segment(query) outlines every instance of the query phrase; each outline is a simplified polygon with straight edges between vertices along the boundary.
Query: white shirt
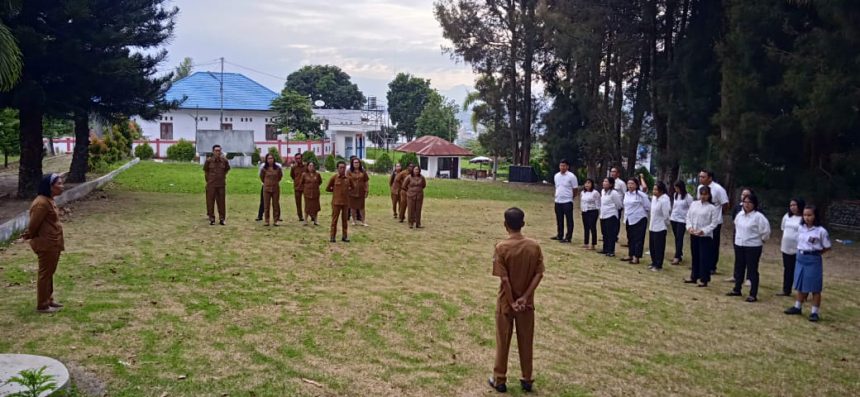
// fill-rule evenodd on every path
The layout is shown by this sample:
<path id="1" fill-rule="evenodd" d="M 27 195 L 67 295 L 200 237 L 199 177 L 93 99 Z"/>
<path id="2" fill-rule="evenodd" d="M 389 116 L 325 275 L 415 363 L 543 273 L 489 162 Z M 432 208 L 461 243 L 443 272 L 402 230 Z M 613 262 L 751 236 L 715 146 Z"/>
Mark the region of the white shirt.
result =
<path id="1" fill-rule="evenodd" d="M 671 203 L 668 194 L 663 194 L 659 197 L 655 197 L 651 202 L 650 213 L 650 226 L 649 230 L 653 232 L 661 232 L 667 230 L 667 226 L 669 225 L 669 218 L 671 214 Z"/>
<path id="2" fill-rule="evenodd" d="M 706 185 L 710 188 L 711 194 L 711 201 L 717 206 L 721 209 L 718 226 L 723 224 L 722 209 L 728 202 L 729 204 L 729 199 L 726 190 L 720 185 L 716 182 L 712 181 L 710 185 Z M 696 190 L 696 199 L 699 200 L 699 191 L 701 187 L 706 186 L 700 184 Z"/>
<path id="3" fill-rule="evenodd" d="M 603 191 L 603 193 L 600 197 L 600 219 L 608 219 L 612 217 L 618 217 L 618 211 L 623 207 L 622 196 L 617 191 L 613 190 Z"/>
<path id="4" fill-rule="evenodd" d="M 829 234 L 826 229 L 820 226 L 814 226 L 810 229 L 804 224 L 799 227 L 798 231 L 798 240 L 797 251 L 822 251 L 826 248 L 831 248 L 831 243 L 829 239 Z"/>
<path id="5" fill-rule="evenodd" d="M 781 229 L 783 232 L 781 243 L 781 252 L 790 255 L 795 255 L 797 251 L 798 241 L 798 235 L 802 220 L 802 216 L 790 216 L 787 212 L 783 217 L 781 223 Z"/>
<path id="6" fill-rule="evenodd" d="M 686 215 L 688 211 L 693 200 L 692 196 L 689 194 L 685 194 L 684 198 L 681 198 L 679 194 L 676 193 L 674 197 L 674 202 L 672 208 L 670 219 L 672 221 L 682 223 L 686 222 Z"/>
<path id="7" fill-rule="evenodd" d="M 574 189 L 578 188 L 578 181 L 576 177 L 573 173 L 568 171 L 564 173 L 559 172 L 555 174 L 554 178 L 555 188 L 555 203 L 566 203 L 573 202 L 574 194 Z"/>
<path id="8" fill-rule="evenodd" d="M 625 181 L 621 178 L 616 178 L 615 181 L 614 186 L 614 190 L 616 191 L 623 197 L 624 195 L 627 191 L 627 186 Z"/>
<path id="9" fill-rule="evenodd" d="M 589 192 L 585 191 L 581 192 L 580 197 L 580 207 L 582 212 L 585 212 L 593 210 L 599 210 L 601 205 L 601 201 L 600 194 L 597 190 L 593 190 Z"/>
<path id="10" fill-rule="evenodd" d="M 734 244 L 741 247 L 760 247 L 770 236 L 771 231 L 769 223 L 762 213 L 758 211 L 754 211 L 748 212 L 742 211 L 734 218 L 735 232 Z"/>
<path id="11" fill-rule="evenodd" d="M 688 231 L 693 230 L 699 230 L 705 233 L 701 237 L 713 237 L 713 230 L 719 225 L 718 220 L 721 216 L 721 212 L 720 208 L 707 202 L 703 204 L 699 199 L 691 203 L 691 204 L 685 220 L 686 226 Z"/>
<path id="12" fill-rule="evenodd" d="M 623 202 L 624 210 L 624 214 L 627 224 L 632 225 L 637 223 L 648 216 L 651 204 L 649 199 L 646 194 L 638 190 L 631 192 L 625 192 Z"/>

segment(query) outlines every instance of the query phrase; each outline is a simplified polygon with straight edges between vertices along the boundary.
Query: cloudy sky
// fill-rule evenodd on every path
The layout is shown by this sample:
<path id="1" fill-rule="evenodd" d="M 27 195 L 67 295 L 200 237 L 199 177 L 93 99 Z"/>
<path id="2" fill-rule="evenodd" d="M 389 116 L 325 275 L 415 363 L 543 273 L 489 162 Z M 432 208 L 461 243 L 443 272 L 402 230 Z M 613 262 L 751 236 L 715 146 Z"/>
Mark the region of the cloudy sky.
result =
<path id="1" fill-rule="evenodd" d="M 222 0 L 174 0 L 173 4 L 180 8 L 174 39 L 167 48 L 170 55 L 163 68 L 172 68 L 188 55 L 199 65 L 195 70 L 218 70 L 220 66 L 212 61 L 223 56 L 226 60 L 225 71 L 242 73 L 276 91 L 280 91 L 288 74 L 306 64 L 334 64 L 347 72 L 367 96 L 377 96 L 384 103 L 387 84 L 400 71 L 431 79 L 433 87 L 460 103 L 468 87 L 472 86 L 474 78 L 468 66 L 454 61 L 440 50 L 445 42 L 440 28 L 433 15 L 432 0 L 264 0 L 248 1 Z"/>

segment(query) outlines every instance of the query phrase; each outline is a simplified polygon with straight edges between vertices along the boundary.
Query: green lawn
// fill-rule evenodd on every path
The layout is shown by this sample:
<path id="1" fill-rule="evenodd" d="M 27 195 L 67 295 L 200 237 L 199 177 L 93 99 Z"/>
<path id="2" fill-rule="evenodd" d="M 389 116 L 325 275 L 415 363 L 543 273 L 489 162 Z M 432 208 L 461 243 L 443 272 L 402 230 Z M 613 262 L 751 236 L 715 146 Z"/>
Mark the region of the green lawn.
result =
<path id="1" fill-rule="evenodd" d="M 782 273 L 774 246 L 768 246 L 762 266 L 761 301 L 752 305 L 723 295 L 729 288 L 720 275 L 710 288 L 696 288 L 680 283 L 690 268 L 668 266 L 662 273 L 608 259 L 574 246 L 553 243 L 554 217 L 550 190 L 517 189 L 511 184 L 428 180 L 424 230 L 411 230 L 391 218 L 383 177 L 374 177 L 368 207 L 370 228 L 351 228 L 351 244 L 328 244 L 326 227 L 302 227 L 296 222 L 289 183 L 282 201 L 285 225 L 269 229 L 254 221 L 260 187 L 253 170 L 235 169 L 228 178 L 228 226 L 209 226 L 205 219 L 202 174 L 199 165 L 140 163 L 100 193 L 75 204 L 65 227 L 67 251 L 63 254 L 56 278 L 56 296 L 67 305 L 58 315 L 34 314 L 35 256 L 24 243 L 0 249 L 0 351 L 51 355 L 106 382 L 111 396 L 493 396 L 485 383 L 492 370 L 494 350 L 494 306 L 499 280 L 490 275 L 493 245 L 504 236 L 501 211 L 516 204 L 527 212 L 525 233 L 543 244 L 547 273 L 537 293 L 535 367 L 537 396 L 688 395 L 766 396 L 797 395 L 845 396 L 860 395 L 860 277 L 856 269 L 856 248 L 840 247 L 827 257 L 823 321 L 817 324 L 781 313 L 792 300 L 773 296 Z M 514 346 L 510 362 L 511 396 L 523 395 L 516 384 L 519 367 Z M 323 194 L 322 224 L 327 225 L 330 195 Z M 733 261 L 727 248 L 720 265 L 724 272 Z M 848 257 L 841 265 L 832 255 Z"/>

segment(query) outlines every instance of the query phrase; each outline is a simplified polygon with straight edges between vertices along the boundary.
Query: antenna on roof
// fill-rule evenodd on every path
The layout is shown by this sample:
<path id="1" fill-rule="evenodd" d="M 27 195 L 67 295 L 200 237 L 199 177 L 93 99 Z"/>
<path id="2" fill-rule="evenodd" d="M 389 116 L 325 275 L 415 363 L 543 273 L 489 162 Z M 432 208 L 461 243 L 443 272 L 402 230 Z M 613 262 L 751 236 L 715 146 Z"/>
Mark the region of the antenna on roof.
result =
<path id="1" fill-rule="evenodd" d="M 223 129 L 224 117 L 223 118 L 224 91 L 223 87 L 224 77 L 224 58 L 220 57 L 221 70 L 220 81 L 220 124 L 219 129 Z"/>

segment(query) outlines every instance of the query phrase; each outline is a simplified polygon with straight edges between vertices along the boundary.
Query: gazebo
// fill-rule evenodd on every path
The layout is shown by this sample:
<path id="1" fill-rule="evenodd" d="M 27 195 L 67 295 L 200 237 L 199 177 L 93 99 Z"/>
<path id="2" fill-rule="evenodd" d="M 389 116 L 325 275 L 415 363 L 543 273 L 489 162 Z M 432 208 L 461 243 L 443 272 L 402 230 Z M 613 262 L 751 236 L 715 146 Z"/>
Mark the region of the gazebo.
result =
<path id="1" fill-rule="evenodd" d="M 442 138 L 430 135 L 426 135 L 404 144 L 396 148 L 395 151 L 410 153 L 414 153 L 418 156 L 419 162 L 423 175 L 428 178 L 445 178 L 458 179 L 460 175 L 460 158 L 474 156 L 469 150 L 454 144 Z"/>

